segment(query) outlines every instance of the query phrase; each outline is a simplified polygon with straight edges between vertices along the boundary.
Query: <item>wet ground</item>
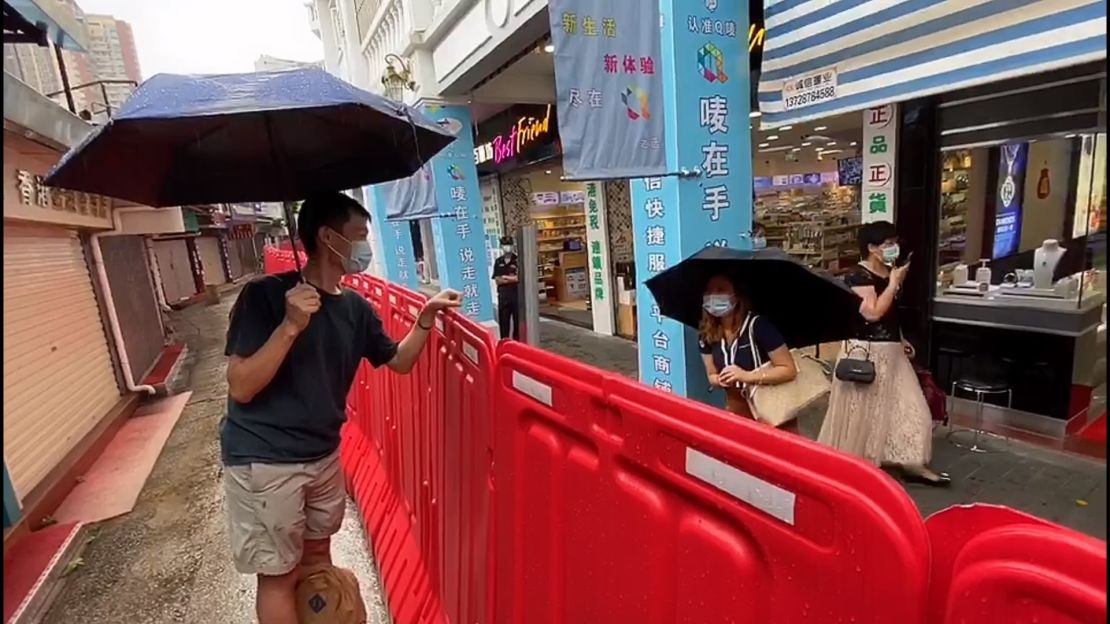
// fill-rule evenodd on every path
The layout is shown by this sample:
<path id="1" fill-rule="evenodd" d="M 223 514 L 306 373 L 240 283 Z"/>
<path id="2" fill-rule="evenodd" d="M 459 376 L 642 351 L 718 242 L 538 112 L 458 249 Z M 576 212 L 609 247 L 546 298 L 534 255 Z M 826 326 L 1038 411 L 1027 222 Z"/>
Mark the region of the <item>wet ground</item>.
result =
<path id="1" fill-rule="evenodd" d="M 1106 540 L 1107 534 L 1107 476 L 1105 463 L 1070 454 L 1041 448 L 1016 441 L 1005 443 L 988 442 L 991 453 L 973 454 L 955 447 L 946 438 L 948 429 L 935 429 L 933 468 L 952 475 L 953 485 L 948 490 L 908 484 L 906 489 L 924 516 L 953 505 L 977 502 L 1005 505 Z M 638 374 L 637 349 L 635 343 L 624 339 L 603 336 L 558 322 L 543 320 L 540 327 L 541 347 L 601 368 L 636 378 Z M 803 434 L 815 439 L 823 418 L 825 405 L 814 405 L 801 419 L 800 427 Z"/>
<path id="2" fill-rule="evenodd" d="M 171 323 L 178 339 L 187 342 L 190 355 L 178 385 L 194 392 L 152 473 L 132 513 L 92 528 L 81 561 L 66 578 L 61 593 L 43 621 L 47 624 L 244 624 L 254 621 L 254 577 L 237 574 L 230 559 L 222 492 L 217 431 L 225 406 L 226 387 L 223 335 L 234 292 L 229 292 L 219 306 L 196 306 L 174 314 Z M 373 624 L 388 622 L 376 574 L 353 504 L 349 506 L 343 529 L 332 542 L 336 564 L 354 571 L 360 580 Z"/>

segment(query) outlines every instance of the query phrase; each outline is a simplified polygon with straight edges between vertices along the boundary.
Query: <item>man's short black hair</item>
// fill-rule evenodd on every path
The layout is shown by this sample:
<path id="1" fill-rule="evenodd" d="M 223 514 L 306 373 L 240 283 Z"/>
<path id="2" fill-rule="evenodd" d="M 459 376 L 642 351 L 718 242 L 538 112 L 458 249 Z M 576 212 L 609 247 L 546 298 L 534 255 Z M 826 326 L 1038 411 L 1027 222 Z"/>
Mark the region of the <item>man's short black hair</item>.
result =
<path id="1" fill-rule="evenodd" d="M 861 259 L 866 259 L 870 254 L 870 246 L 881 246 L 885 241 L 897 238 L 897 231 L 894 225 L 888 221 L 877 221 L 862 225 L 859 229 L 858 234 L 858 243 Z"/>
<path id="2" fill-rule="evenodd" d="M 500 245 L 515 245 L 513 237 L 508 235 L 500 236 Z"/>
<path id="3" fill-rule="evenodd" d="M 317 236 L 321 227 L 329 227 L 338 231 L 352 217 L 370 218 L 369 213 L 358 201 L 341 192 L 328 192 L 316 193 L 303 201 L 297 219 L 297 235 L 308 255 L 314 255 L 317 251 Z"/>

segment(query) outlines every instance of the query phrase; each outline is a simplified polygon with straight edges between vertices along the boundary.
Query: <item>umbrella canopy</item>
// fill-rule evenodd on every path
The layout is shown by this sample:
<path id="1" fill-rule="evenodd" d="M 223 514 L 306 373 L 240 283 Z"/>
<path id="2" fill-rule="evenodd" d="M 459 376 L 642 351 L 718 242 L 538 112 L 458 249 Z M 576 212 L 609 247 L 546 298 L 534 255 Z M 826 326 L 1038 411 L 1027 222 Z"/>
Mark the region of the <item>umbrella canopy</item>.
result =
<path id="1" fill-rule="evenodd" d="M 451 132 L 412 108 L 359 89 L 317 67 L 285 71 L 203 76 L 159 74 L 140 85 L 109 123 L 98 128 L 65 155 L 46 178 L 47 185 L 110 196 L 152 206 L 259 201 L 296 201 L 316 191 L 351 189 L 410 176 L 455 138 Z"/>
<path id="2" fill-rule="evenodd" d="M 716 275 L 726 275 L 744 292 L 755 312 L 769 319 L 783 335 L 790 348 L 802 347 L 849 338 L 859 319 L 860 298 L 840 280 L 816 273 L 781 250 L 740 251 L 726 248 L 708 247 L 646 281 L 646 285 L 652 293 L 662 314 L 697 329 L 702 317 L 703 294 L 709 280 Z"/>

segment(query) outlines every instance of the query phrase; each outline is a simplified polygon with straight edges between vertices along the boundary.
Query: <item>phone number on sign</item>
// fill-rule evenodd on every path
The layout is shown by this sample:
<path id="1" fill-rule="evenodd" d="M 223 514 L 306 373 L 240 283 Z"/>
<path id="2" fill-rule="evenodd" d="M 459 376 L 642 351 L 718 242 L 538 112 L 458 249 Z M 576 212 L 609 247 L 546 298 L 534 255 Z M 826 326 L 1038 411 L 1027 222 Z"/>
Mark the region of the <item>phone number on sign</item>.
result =
<path id="1" fill-rule="evenodd" d="M 836 90 L 835 86 L 826 86 L 812 91 L 808 91 L 797 95 L 788 96 L 784 97 L 785 109 L 791 109 L 822 102 L 836 98 Z"/>

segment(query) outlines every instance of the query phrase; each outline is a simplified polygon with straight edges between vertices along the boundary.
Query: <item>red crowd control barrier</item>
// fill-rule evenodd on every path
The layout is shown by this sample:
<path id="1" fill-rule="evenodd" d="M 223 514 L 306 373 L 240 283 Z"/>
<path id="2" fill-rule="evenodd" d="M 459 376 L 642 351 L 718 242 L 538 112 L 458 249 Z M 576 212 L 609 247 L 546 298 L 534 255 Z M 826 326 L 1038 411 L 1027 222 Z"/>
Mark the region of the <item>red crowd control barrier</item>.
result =
<path id="1" fill-rule="evenodd" d="M 500 345 L 496 377 L 497 427 L 495 433 L 498 544 L 496 614 L 511 622 L 762 622 L 789 623 L 845 621 L 923 623 L 928 567 L 928 542 L 919 514 L 902 489 L 886 475 L 855 459 L 787 433 L 738 419 L 722 418 L 719 410 L 656 391 L 644 385 L 515 342 Z M 868 597 L 846 605 L 846 596 Z"/>
<path id="2" fill-rule="evenodd" d="M 396 623 L 523 624 L 626 624 L 686 622 L 917 624 L 1072 624 L 1106 621 L 1106 543 L 1002 507 L 955 507 L 923 520 L 901 486 L 872 466 L 817 444 L 518 343 L 495 344 L 487 329 L 454 312 L 437 319 L 428 347 L 408 376 L 362 366 L 351 393 L 340 453 L 350 490 L 360 509 Z M 372 303 L 390 334 L 399 340 L 416 322 L 424 297 L 362 274 L 345 282 Z M 276 271 L 293 268 L 289 254 L 273 258 Z"/>
<path id="3" fill-rule="evenodd" d="M 1107 543 L 1008 508 L 988 505 L 969 507 L 954 507 L 934 514 L 926 522 L 931 541 L 933 559 L 929 606 L 929 622 L 942 623 L 970 622 L 1088 624 L 1105 622 L 1107 613 Z"/>

